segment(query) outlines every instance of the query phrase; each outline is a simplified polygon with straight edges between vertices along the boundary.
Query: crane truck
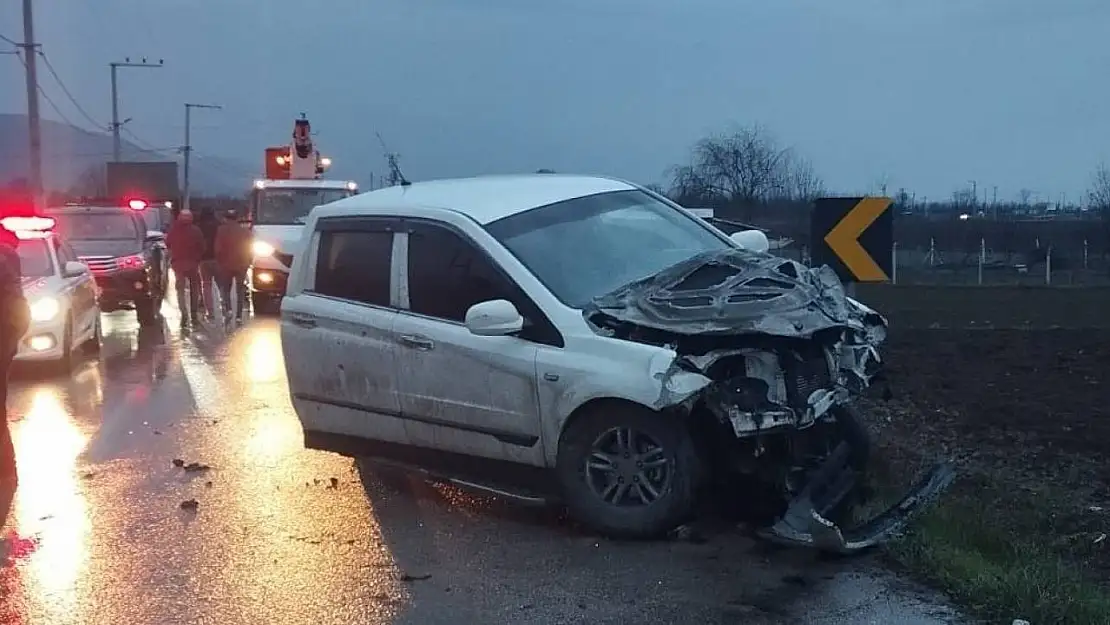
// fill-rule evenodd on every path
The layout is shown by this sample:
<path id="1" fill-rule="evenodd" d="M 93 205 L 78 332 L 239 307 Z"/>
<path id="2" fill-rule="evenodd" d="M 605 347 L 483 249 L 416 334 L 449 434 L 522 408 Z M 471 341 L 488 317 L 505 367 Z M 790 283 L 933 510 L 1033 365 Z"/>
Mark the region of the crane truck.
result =
<path id="1" fill-rule="evenodd" d="M 273 314 L 279 309 L 305 220 L 313 208 L 354 195 L 359 191 L 355 181 L 326 179 L 323 175 L 331 165 L 331 159 L 320 154 L 313 143 L 309 120 L 303 115 L 295 121 L 291 143 L 265 149 L 265 177 L 254 181 L 249 201 L 248 220 L 253 236 L 252 249 L 253 259 L 249 280 L 252 307 L 256 314 Z"/>

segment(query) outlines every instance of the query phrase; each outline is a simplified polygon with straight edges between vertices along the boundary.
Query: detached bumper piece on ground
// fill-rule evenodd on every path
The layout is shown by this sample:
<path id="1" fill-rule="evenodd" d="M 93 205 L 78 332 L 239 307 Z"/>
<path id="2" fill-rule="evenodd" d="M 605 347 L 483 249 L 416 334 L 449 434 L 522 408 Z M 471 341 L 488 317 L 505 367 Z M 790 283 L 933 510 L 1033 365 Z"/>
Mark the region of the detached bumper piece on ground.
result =
<path id="1" fill-rule="evenodd" d="M 759 536 L 773 542 L 789 546 L 811 547 L 823 551 L 848 555 L 879 545 L 899 536 L 914 517 L 934 502 L 948 488 L 955 476 L 955 471 L 949 463 L 939 463 L 906 493 L 900 501 L 883 512 L 860 524 L 847 529 L 842 528 L 828 518 L 859 485 L 860 474 L 850 464 L 850 447 L 843 441 L 818 469 L 807 485 L 788 505 L 786 511 L 776 523 L 759 531 Z"/>

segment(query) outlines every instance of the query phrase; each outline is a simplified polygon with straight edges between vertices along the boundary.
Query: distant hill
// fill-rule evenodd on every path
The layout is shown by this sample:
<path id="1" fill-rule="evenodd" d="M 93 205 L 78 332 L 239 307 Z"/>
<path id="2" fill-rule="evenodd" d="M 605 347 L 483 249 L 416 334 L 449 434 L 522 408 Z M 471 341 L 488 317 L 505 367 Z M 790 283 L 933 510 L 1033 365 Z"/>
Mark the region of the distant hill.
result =
<path id="1" fill-rule="evenodd" d="M 51 191 L 70 191 L 76 186 L 86 187 L 95 180 L 102 180 L 104 164 L 112 158 L 112 138 L 110 134 L 89 131 L 67 124 L 46 120 L 42 120 L 43 167 L 44 186 Z M 254 167 L 235 160 L 195 155 L 191 163 L 190 182 L 194 195 L 239 195 L 248 191 Z M 0 186 L 28 175 L 28 127 L 25 114 L 0 114 Z M 152 153 L 124 140 L 121 152 L 123 160 L 174 160 L 180 162 L 180 154 L 165 151 Z M 182 170 L 179 163 L 179 178 Z"/>

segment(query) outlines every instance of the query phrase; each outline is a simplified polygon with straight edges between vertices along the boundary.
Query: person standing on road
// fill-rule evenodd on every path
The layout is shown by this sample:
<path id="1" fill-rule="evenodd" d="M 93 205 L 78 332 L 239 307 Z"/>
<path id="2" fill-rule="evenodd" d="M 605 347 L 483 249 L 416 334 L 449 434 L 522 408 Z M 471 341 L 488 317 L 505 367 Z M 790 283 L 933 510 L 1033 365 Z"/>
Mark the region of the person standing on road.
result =
<path id="1" fill-rule="evenodd" d="M 18 481 L 14 446 L 8 424 L 7 405 L 8 373 L 23 336 L 27 331 L 30 321 L 30 310 L 22 291 L 21 280 L 21 265 L 17 250 L 18 240 L 14 233 L 0 227 L 0 408 L 2 412 L 0 416 L 0 529 L 5 525 L 14 496 Z"/>
<path id="2" fill-rule="evenodd" d="M 224 321 L 231 322 L 231 291 L 233 286 L 236 293 L 235 322 L 241 323 L 247 295 L 247 273 L 252 262 L 251 245 L 251 232 L 240 223 L 235 210 L 228 210 L 219 226 L 215 240 L 215 252 L 217 267 L 217 282 L 220 292 Z"/>
<path id="3" fill-rule="evenodd" d="M 201 284 L 201 292 L 207 321 L 215 317 L 215 305 L 213 295 L 213 285 L 218 279 L 216 257 L 216 236 L 220 223 L 211 207 L 203 207 L 195 223 L 204 235 L 205 247 L 199 267 L 199 273 Z"/>
<path id="4" fill-rule="evenodd" d="M 170 265 L 175 277 L 175 287 L 181 319 L 181 328 L 185 329 L 192 323 L 198 322 L 198 315 L 200 282 L 199 267 L 205 251 L 205 242 L 203 233 L 193 222 L 192 213 L 187 210 L 182 210 L 168 232 L 165 241 L 170 254 Z M 186 285 L 189 291 L 188 301 L 185 296 Z"/>

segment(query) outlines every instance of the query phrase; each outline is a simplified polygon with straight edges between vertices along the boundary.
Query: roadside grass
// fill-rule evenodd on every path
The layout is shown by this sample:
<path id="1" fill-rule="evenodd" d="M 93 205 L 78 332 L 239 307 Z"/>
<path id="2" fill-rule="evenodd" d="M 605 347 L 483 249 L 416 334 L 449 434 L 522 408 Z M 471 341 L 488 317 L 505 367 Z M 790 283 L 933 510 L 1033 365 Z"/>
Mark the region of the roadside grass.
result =
<path id="1" fill-rule="evenodd" d="M 1007 623 L 1020 617 L 1034 624 L 1085 625 L 1110 625 L 1110 588 L 1099 584 L 1090 566 L 1096 551 L 1107 547 L 1090 515 L 1075 509 L 1066 493 L 1044 487 L 1033 489 L 1007 484 L 983 474 L 963 474 L 933 508 L 915 520 L 907 536 L 887 547 L 887 555 L 912 574 L 941 588 L 975 617 Z M 877 494 L 882 499 L 898 497 L 905 483 L 875 483 Z M 896 476 L 899 461 L 877 470 L 878 475 Z"/>

